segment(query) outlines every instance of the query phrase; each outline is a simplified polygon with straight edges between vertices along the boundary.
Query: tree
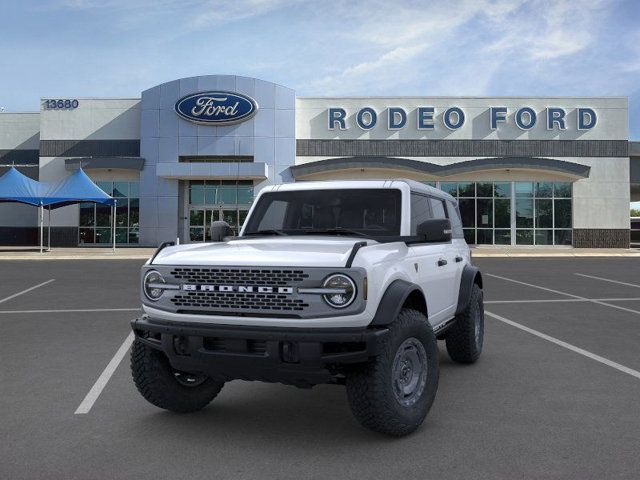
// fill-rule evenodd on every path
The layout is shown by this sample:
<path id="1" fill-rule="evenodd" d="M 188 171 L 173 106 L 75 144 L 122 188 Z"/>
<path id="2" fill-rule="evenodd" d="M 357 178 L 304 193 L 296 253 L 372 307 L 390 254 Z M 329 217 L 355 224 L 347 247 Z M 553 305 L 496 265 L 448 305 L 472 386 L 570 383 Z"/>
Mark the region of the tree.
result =
<path id="1" fill-rule="evenodd" d="M 640 217 L 640 209 L 634 209 L 632 208 L 630 212 L 630 216 L 633 217 Z"/>

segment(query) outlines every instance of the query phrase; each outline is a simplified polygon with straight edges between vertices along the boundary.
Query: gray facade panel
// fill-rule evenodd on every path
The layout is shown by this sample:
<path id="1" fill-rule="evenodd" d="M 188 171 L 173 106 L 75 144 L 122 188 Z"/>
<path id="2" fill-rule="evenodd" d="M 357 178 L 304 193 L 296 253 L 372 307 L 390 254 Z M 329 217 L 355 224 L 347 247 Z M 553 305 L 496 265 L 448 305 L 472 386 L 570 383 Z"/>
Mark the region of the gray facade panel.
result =
<path id="1" fill-rule="evenodd" d="M 179 217 L 184 216 L 179 182 L 194 179 L 253 179 L 258 190 L 265 185 L 282 181 L 282 175 L 275 173 L 281 168 L 287 168 L 295 163 L 295 91 L 253 78 L 228 75 L 212 75 L 180 79 L 154 87 L 142 93 L 141 136 L 141 156 L 147 160 L 140 176 L 140 244 L 145 245 L 156 245 L 163 241 L 189 235 Z M 175 104 L 180 97 L 198 91 L 228 90 L 251 96 L 260 106 L 255 116 L 243 122 L 224 126 L 198 125 L 179 117 L 175 111 Z M 219 156 L 224 157 L 252 156 L 255 163 L 182 163 L 179 158 L 184 156 L 201 157 Z M 274 157 L 278 152 L 278 162 Z"/>
<path id="2" fill-rule="evenodd" d="M 25 166 L 18 166 L 16 162 L 16 167 L 15 167 L 18 171 L 26 176 L 35 180 L 39 180 L 39 171 L 37 164 L 33 165 Z M 5 165 L 0 165 L 0 176 L 4 175 L 11 167 L 11 165 Z"/>
<path id="3" fill-rule="evenodd" d="M 9 165 L 39 165 L 39 150 L 0 150 L 0 164 Z"/>
<path id="4" fill-rule="evenodd" d="M 101 156 L 121 156 L 138 157 L 140 154 L 140 140 L 40 140 L 40 156 L 45 157 L 78 157 Z"/>
<path id="5" fill-rule="evenodd" d="M 314 139 L 297 139 L 296 144 L 296 152 L 298 156 L 382 156 L 431 157 L 444 156 L 448 157 L 465 156 L 487 157 L 508 156 L 567 157 L 628 157 L 629 146 L 627 140 L 431 140 L 336 140 Z"/>
<path id="6" fill-rule="evenodd" d="M 630 157 L 630 179 L 631 183 L 636 183 L 640 184 L 640 157 Z"/>
<path id="7" fill-rule="evenodd" d="M 40 231 L 37 226 L 31 227 L 10 227 L 0 226 L 0 241 L 3 246 L 35 246 L 39 245 L 40 237 Z M 78 246 L 78 227 L 51 227 L 51 247 L 74 247 Z M 44 241 L 46 246 L 48 235 L 48 227 L 44 226 Z"/>

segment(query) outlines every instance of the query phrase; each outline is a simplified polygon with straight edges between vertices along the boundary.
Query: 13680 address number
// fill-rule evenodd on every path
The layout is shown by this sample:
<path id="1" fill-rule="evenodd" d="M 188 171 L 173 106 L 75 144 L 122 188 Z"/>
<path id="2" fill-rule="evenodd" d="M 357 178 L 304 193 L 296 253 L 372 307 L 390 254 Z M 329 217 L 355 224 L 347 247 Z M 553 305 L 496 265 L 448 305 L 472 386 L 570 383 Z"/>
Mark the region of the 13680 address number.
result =
<path id="1" fill-rule="evenodd" d="M 79 105 L 79 101 L 76 99 L 45 99 L 44 102 L 44 107 L 47 109 L 76 109 Z"/>

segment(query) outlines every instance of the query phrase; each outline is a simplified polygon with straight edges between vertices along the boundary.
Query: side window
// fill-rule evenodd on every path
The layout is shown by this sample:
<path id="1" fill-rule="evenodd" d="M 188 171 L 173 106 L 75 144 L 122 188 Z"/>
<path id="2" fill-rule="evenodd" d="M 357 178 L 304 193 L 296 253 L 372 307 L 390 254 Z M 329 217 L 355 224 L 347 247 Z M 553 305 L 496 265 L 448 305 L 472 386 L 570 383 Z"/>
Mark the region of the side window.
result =
<path id="1" fill-rule="evenodd" d="M 432 218 L 431 209 L 429 202 L 429 198 L 425 196 L 413 193 L 411 193 L 411 235 L 417 235 L 417 225 L 428 219 Z"/>
<path id="2" fill-rule="evenodd" d="M 446 201 L 446 204 L 449 218 L 451 222 L 452 230 L 452 238 L 464 238 L 463 226 L 460 218 L 458 210 L 454 203 Z"/>
<path id="3" fill-rule="evenodd" d="M 446 219 L 447 217 L 445 210 L 444 202 L 442 200 L 434 198 L 430 198 L 430 201 L 433 214 L 432 218 L 439 219 Z"/>

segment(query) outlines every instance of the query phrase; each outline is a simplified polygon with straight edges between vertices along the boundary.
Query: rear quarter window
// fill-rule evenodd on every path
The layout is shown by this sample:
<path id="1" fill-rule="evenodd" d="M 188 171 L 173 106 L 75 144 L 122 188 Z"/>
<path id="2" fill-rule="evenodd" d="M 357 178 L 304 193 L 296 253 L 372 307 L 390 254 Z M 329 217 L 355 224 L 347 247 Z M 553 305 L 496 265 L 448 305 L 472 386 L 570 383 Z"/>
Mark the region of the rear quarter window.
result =
<path id="1" fill-rule="evenodd" d="M 452 231 L 452 238 L 464 238 L 464 234 L 463 227 L 458 209 L 456 205 L 452 202 L 446 201 L 447 212 L 451 223 Z"/>
<path id="2" fill-rule="evenodd" d="M 430 198 L 431 207 L 434 219 L 446 219 L 447 215 L 445 211 L 444 201 L 440 199 L 434 198 Z"/>
<path id="3" fill-rule="evenodd" d="M 429 201 L 429 197 L 411 192 L 411 235 L 417 235 L 417 226 L 421 223 L 429 219 L 433 218 L 431 210 L 431 206 Z"/>

